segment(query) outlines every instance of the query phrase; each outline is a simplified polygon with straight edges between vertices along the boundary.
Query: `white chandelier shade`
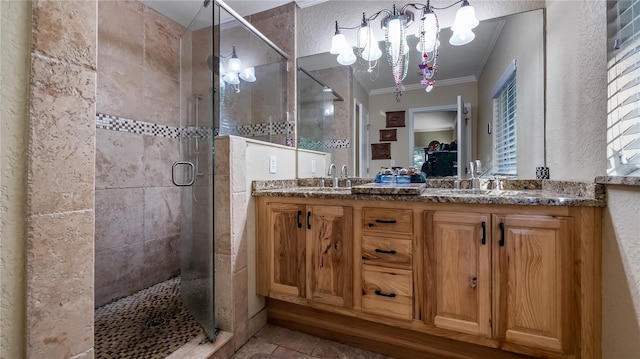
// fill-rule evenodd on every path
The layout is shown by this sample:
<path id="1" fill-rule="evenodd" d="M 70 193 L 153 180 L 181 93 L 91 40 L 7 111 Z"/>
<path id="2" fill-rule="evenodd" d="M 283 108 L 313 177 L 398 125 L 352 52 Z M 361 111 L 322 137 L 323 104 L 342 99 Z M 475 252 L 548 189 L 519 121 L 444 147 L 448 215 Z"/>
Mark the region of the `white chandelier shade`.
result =
<path id="1" fill-rule="evenodd" d="M 226 72 L 221 61 L 220 63 L 220 72 L 222 80 L 227 83 L 233 85 L 240 85 L 240 79 L 246 82 L 256 82 L 255 67 L 249 67 L 243 68 L 242 60 L 237 57 L 235 46 L 232 46 L 232 53 L 227 63 Z"/>
<path id="2" fill-rule="evenodd" d="M 416 31 L 410 30 L 419 40 L 415 48 L 420 56 L 418 66 L 423 76 L 421 83 L 430 92 L 434 87 L 438 65 L 437 62 L 440 44 L 440 25 L 436 11 L 449 8 L 457 4 L 462 4 L 456 13 L 454 23 L 451 28 L 453 33 L 449 41 L 452 45 L 459 46 L 467 44 L 476 37 L 472 30 L 480 24 L 475 15 L 475 11 L 467 0 L 459 0 L 448 6 L 441 8 L 431 6 L 429 0 L 426 4 L 414 3 L 405 4 L 401 9 L 397 9 L 395 3 L 391 9 L 382 9 L 368 17 L 363 13 L 360 26 L 350 27 L 339 27 L 336 20 L 335 25 L 335 32 L 332 39 L 331 54 L 337 55 L 337 61 L 342 65 L 351 65 L 360 59 L 369 63 L 368 72 L 377 66 L 377 62 L 385 53 L 388 62 L 391 67 L 396 87 L 396 99 L 399 101 L 403 88 L 402 82 L 407 74 L 409 63 L 410 50 L 407 40 L 408 29 L 414 22 L 414 14 L 411 10 L 419 10 L 419 16 L 416 21 L 418 25 Z M 381 49 L 371 29 L 371 21 L 381 16 L 385 15 L 380 24 L 384 31 L 384 49 Z M 357 36 L 355 45 L 349 44 L 340 30 L 357 30 Z"/>

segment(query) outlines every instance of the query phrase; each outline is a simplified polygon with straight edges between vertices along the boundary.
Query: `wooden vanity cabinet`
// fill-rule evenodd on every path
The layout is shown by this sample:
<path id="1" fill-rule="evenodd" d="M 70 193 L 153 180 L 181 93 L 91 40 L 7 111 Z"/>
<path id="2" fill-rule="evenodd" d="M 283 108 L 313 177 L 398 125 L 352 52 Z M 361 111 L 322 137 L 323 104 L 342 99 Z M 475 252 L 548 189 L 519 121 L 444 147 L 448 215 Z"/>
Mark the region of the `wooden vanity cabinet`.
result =
<path id="1" fill-rule="evenodd" d="M 446 212 L 437 211 L 431 216 L 433 234 L 426 239 L 432 239 L 435 249 L 436 310 L 433 322 L 436 327 L 487 337 L 491 336 L 491 242 L 490 214 Z"/>
<path id="2" fill-rule="evenodd" d="M 364 207 L 362 211 L 361 234 L 360 238 L 362 263 L 361 270 L 362 278 L 361 291 L 361 299 L 362 311 L 366 313 L 409 321 L 413 319 L 414 293 L 412 264 L 413 226 L 413 213 L 411 209 Z"/>
<path id="3" fill-rule="evenodd" d="M 306 298 L 312 301 L 344 307 L 352 307 L 353 274 L 352 267 L 352 211 L 351 207 L 314 205 L 306 207 L 307 228 L 306 235 Z"/>
<path id="4" fill-rule="evenodd" d="M 386 345 L 415 348 L 419 354 L 385 353 L 402 358 L 429 357 L 456 358 L 514 358 L 524 355 L 536 358 L 571 359 L 600 358 L 600 208 L 590 207 L 491 205 L 302 198 L 258 197 L 256 219 L 257 293 L 271 298 L 267 303 L 270 321 L 298 328 L 315 328 L 315 335 L 329 331 L 334 337 L 355 338 L 352 343 L 373 343 L 372 350 L 385 352 Z"/>
<path id="5" fill-rule="evenodd" d="M 311 301 L 344 307 L 351 307 L 352 300 L 352 209 L 348 207 L 269 202 L 264 206 L 264 217 L 260 216 L 265 223 L 267 241 L 266 246 L 260 246 L 258 251 L 268 253 L 268 259 L 261 255 L 268 263 L 257 264 L 266 272 L 261 276 L 268 278 L 268 285 L 258 284 L 258 294 L 293 300 L 297 298 L 304 298 Z"/>
<path id="6" fill-rule="evenodd" d="M 306 293 L 306 242 L 304 222 L 305 205 L 282 203 L 270 203 L 267 207 L 267 218 L 269 230 L 266 234 L 270 249 L 271 272 L 269 276 L 270 280 L 270 291 L 297 297 L 305 297 Z"/>
<path id="7" fill-rule="evenodd" d="M 576 304 L 572 298 L 573 279 L 572 218 L 544 216 L 503 215 L 493 215 L 494 233 L 494 254 L 493 289 L 495 326 L 494 337 L 507 342 L 567 353 L 572 352 L 570 337 L 572 330 L 571 312 Z"/>
<path id="8" fill-rule="evenodd" d="M 433 325 L 440 328 L 492 338 L 502 342 L 516 344 L 563 353 L 571 353 L 569 337 L 571 330 L 570 314 L 572 299 L 572 222 L 572 218 L 537 215 L 492 215 L 481 213 L 449 212 L 437 211 L 424 217 L 431 222 L 432 232 L 426 234 L 426 240 L 432 240 L 435 260 L 436 301 Z"/>

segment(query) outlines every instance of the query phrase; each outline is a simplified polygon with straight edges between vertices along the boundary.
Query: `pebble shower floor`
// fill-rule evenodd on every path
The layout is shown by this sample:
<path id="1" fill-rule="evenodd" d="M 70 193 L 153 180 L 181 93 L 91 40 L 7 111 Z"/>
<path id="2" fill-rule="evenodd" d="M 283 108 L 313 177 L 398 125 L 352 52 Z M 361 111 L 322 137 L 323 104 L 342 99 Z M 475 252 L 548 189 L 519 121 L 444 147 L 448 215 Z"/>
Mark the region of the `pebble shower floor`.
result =
<path id="1" fill-rule="evenodd" d="M 127 358 L 146 359 L 162 359 L 178 349 L 203 331 L 181 301 L 180 294 L 180 278 L 176 277 L 140 291 L 130 296 L 121 299 L 96 309 L 95 316 L 95 347 L 96 359 L 123 359 Z"/>

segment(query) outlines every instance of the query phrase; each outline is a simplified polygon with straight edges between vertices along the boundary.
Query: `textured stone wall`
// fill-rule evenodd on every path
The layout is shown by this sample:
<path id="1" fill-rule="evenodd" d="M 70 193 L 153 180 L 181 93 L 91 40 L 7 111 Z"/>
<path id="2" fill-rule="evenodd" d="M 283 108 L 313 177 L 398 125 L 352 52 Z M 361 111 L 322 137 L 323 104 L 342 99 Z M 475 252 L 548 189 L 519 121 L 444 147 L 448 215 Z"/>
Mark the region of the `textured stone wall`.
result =
<path id="1" fill-rule="evenodd" d="M 97 7 L 97 1 L 75 1 L 71 2 L 33 1 L 32 15 L 29 126 L 27 194 L 27 354 L 28 358 L 67 358 L 93 357 L 93 293 L 95 126 Z"/>
<path id="2" fill-rule="evenodd" d="M 171 165 L 180 158 L 180 140 L 177 136 L 167 137 L 156 134 L 98 128 L 96 142 L 96 171 L 95 306 L 97 307 L 158 283 L 178 274 L 180 269 L 180 189 L 171 183 Z M 180 127 L 180 38 L 185 30 L 182 26 L 137 1 L 99 1 L 98 9 L 97 113 L 174 128 Z M 193 103 L 186 98 L 185 105 Z"/>
<path id="3" fill-rule="evenodd" d="M 2 288 L 0 295 L 0 358 L 25 358 L 25 285 L 26 207 L 26 166 L 28 111 L 28 85 L 30 57 L 31 4 L 27 2 L 16 2 L 2 1 L 0 5 L 0 29 L 2 48 L 0 60 L 1 91 L 2 105 L 0 115 L 2 119 L 0 131 L 0 281 Z"/>
<path id="4" fill-rule="evenodd" d="M 548 1 L 546 14 L 547 18 L 546 29 L 547 86 L 546 95 L 546 142 L 547 164 L 550 170 L 550 179 L 563 180 L 593 181 L 595 176 L 606 174 L 607 59 L 606 38 L 606 2 L 598 1 Z"/>

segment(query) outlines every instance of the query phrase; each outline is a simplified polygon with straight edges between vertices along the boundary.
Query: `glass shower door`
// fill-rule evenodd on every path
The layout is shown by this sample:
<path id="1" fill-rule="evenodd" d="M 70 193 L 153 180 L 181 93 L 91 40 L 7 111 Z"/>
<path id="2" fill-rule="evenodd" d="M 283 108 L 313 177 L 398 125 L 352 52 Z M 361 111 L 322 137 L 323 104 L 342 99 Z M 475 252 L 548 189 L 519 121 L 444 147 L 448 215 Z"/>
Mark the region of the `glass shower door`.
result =
<path id="1" fill-rule="evenodd" d="M 181 290 L 182 300 L 191 313 L 203 328 L 210 339 L 215 340 L 214 276 L 213 211 L 213 102 L 214 92 L 212 84 L 214 75 L 211 70 L 213 66 L 213 21 L 211 13 L 217 18 L 217 6 L 207 3 L 197 14 L 181 38 L 180 61 L 180 110 L 181 122 L 180 160 L 174 164 L 174 176 L 181 179 L 173 182 L 181 187 L 182 226 L 181 231 Z"/>

